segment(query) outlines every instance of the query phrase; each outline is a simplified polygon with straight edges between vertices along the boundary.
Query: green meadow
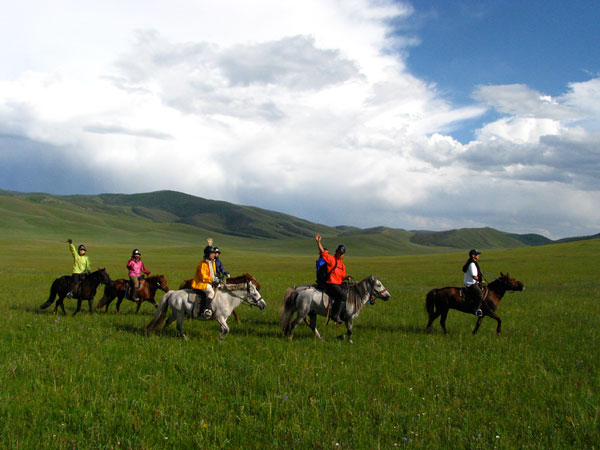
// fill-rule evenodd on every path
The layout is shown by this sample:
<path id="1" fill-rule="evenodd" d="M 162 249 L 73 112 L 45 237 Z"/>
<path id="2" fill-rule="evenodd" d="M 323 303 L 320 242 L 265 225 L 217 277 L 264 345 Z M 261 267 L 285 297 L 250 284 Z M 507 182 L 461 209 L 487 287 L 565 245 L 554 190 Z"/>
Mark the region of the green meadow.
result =
<path id="1" fill-rule="evenodd" d="M 503 321 L 502 336 L 495 336 L 496 322 L 486 317 L 477 336 L 472 335 L 476 317 L 451 310 L 447 322 L 449 334 L 444 336 L 437 320 L 432 334 L 425 334 L 424 296 L 430 288 L 461 284 L 465 252 L 395 256 L 368 256 L 368 249 L 349 248 L 346 260 L 349 273 L 358 280 L 375 273 L 390 291 L 393 299 L 367 307 L 355 322 L 353 345 L 335 338 L 344 330 L 318 321 L 323 340 L 317 342 L 306 325 L 300 325 L 292 342 L 282 338 L 277 312 L 286 287 L 314 281 L 315 243 L 310 239 L 274 245 L 268 240 L 218 242 L 226 268 L 234 275 L 249 271 L 261 284 L 267 307 L 263 312 L 243 305 L 238 309 L 241 325 L 230 317 L 231 334 L 220 342 L 216 322 L 184 322 L 188 342 L 177 338 L 174 324 L 159 336 L 146 337 L 143 332 L 155 309 L 147 303 L 136 316 L 134 303 L 126 301 L 117 315 L 113 302 L 107 314 L 83 312 L 72 317 L 76 301 L 66 299 L 67 317 L 40 310 L 54 278 L 70 272 L 71 257 L 64 239 L 72 237 L 58 226 L 39 238 L 30 238 L 15 232 L 3 233 L 0 258 L 0 447 L 16 449 L 47 448 L 107 449 L 234 448 L 313 448 L 322 449 L 427 448 L 600 448 L 600 293 L 599 272 L 600 240 L 483 252 L 481 268 L 494 276 L 506 271 L 526 285 L 526 291 L 505 295 L 498 312 Z M 164 273 L 172 289 L 192 276 L 201 253 L 203 237 L 194 245 L 142 235 L 140 245 L 146 266 L 155 274 Z M 97 232 L 85 238 L 93 267 L 105 267 L 113 279 L 125 277 L 125 265 L 132 247 L 125 235 L 110 240 L 96 223 Z"/>

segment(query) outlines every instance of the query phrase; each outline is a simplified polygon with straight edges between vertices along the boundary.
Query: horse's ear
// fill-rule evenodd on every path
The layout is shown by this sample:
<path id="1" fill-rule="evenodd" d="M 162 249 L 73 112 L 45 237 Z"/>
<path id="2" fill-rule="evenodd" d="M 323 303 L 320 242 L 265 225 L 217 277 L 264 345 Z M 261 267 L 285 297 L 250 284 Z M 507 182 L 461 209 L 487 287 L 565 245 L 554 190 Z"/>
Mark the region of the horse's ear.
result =
<path id="1" fill-rule="evenodd" d="M 501 271 L 500 273 L 501 277 L 504 277 L 504 275 Z"/>

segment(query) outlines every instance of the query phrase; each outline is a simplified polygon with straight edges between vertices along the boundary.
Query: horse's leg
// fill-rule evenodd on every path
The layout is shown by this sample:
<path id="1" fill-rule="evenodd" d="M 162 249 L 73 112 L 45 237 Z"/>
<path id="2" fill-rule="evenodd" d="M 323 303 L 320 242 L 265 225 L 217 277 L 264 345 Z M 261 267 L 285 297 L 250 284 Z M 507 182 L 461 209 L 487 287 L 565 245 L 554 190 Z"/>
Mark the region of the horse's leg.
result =
<path id="1" fill-rule="evenodd" d="M 59 307 L 61 308 L 63 315 L 66 315 L 66 311 L 64 305 L 64 297 L 60 297 L 57 301 L 55 306 L 54 313 L 56 314 Z"/>
<path id="2" fill-rule="evenodd" d="M 448 308 L 444 308 L 440 313 L 440 324 L 445 334 L 447 334 L 446 324 L 446 320 L 448 313 L 449 309 Z"/>
<path id="3" fill-rule="evenodd" d="M 497 335 L 501 335 L 501 319 L 494 312 L 487 310 L 482 317 L 479 317 L 474 331 L 473 332 L 474 335 L 478 330 L 480 324 L 484 316 L 487 315 L 497 321 L 497 327 L 496 331 Z"/>
<path id="4" fill-rule="evenodd" d="M 74 317 L 81 309 L 82 302 L 82 298 L 78 298 L 77 301 L 77 307 L 74 313 L 73 314 Z"/>
<path id="5" fill-rule="evenodd" d="M 287 335 L 290 340 L 294 339 L 293 338 L 294 331 L 295 329 L 302 320 L 306 317 L 306 313 L 300 310 L 298 312 L 297 310 L 297 315 L 296 319 L 293 320 L 289 327 L 289 329 Z"/>
<path id="6" fill-rule="evenodd" d="M 309 326 L 312 330 L 316 338 L 320 340 L 322 339 L 316 327 L 317 317 L 317 316 L 316 312 L 311 312 L 309 315 L 310 321 Z"/>
<path id="7" fill-rule="evenodd" d="M 125 294 L 124 291 L 120 293 L 119 293 L 117 297 L 117 301 L 116 306 L 117 312 L 120 313 L 120 308 L 122 303 L 124 299 Z"/>
<path id="8" fill-rule="evenodd" d="M 236 309 L 234 309 L 233 312 L 233 314 L 238 324 L 241 324 L 241 322 L 237 313 Z"/>
<path id="9" fill-rule="evenodd" d="M 177 312 L 177 329 L 179 333 L 180 337 L 187 341 L 187 338 L 182 329 L 184 315 L 182 311 L 181 310 L 178 314 Z"/>
<path id="10" fill-rule="evenodd" d="M 93 314 L 93 298 L 89 299 L 88 298 L 89 310 L 90 314 Z"/>
<path id="11" fill-rule="evenodd" d="M 432 330 L 433 323 L 441 314 L 441 312 L 436 307 L 436 311 L 432 313 L 429 314 L 429 318 L 428 323 L 426 327 L 426 332 L 431 332 Z"/>
<path id="12" fill-rule="evenodd" d="M 175 311 L 172 311 L 172 313 L 165 322 L 161 331 L 162 334 L 162 330 L 163 330 L 169 326 L 177 319 L 177 315 Z"/>
<path id="13" fill-rule="evenodd" d="M 475 327 L 473 331 L 473 335 L 477 333 L 481 324 L 482 320 L 483 320 L 484 316 L 480 316 L 479 318 L 478 316 Z"/>
<path id="14" fill-rule="evenodd" d="M 136 314 L 138 314 L 139 311 L 142 303 L 143 301 L 144 300 L 140 297 L 139 296 L 137 302 L 136 300 L 137 306 L 135 313 Z"/>
<path id="15" fill-rule="evenodd" d="M 226 322 L 227 318 L 222 315 L 219 315 L 219 316 L 215 318 L 220 325 L 221 332 L 219 338 L 221 340 L 225 339 L 230 330 Z"/>

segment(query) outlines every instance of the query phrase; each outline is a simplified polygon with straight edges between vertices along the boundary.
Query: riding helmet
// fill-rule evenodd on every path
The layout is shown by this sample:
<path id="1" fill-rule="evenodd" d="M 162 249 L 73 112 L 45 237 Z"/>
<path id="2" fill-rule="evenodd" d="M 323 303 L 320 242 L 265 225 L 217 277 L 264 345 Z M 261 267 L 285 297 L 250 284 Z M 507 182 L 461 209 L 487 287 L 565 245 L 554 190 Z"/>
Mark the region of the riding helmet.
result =
<path id="1" fill-rule="evenodd" d="M 141 253 L 140 252 L 137 248 L 132 251 L 132 257 L 137 256 L 141 256 Z"/>
<path id="2" fill-rule="evenodd" d="M 210 246 L 212 245 L 207 245 L 204 249 L 204 256 L 207 257 L 212 253 L 214 253 L 215 252 L 214 247 Z"/>
<path id="3" fill-rule="evenodd" d="M 87 250 L 84 244 L 80 244 L 78 248 L 78 251 L 83 250 L 87 251 Z"/>
<path id="4" fill-rule="evenodd" d="M 338 245 L 336 249 L 336 253 L 344 254 L 346 253 L 346 249 L 344 245 L 340 244 L 341 245 Z"/>
<path id="5" fill-rule="evenodd" d="M 471 249 L 469 253 L 469 257 L 471 257 L 475 255 L 479 255 L 482 253 L 476 249 Z"/>
<path id="6" fill-rule="evenodd" d="M 213 249 L 214 252 L 218 254 L 220 254 L 221 253 L 219 248 L 215 246 Z"/>

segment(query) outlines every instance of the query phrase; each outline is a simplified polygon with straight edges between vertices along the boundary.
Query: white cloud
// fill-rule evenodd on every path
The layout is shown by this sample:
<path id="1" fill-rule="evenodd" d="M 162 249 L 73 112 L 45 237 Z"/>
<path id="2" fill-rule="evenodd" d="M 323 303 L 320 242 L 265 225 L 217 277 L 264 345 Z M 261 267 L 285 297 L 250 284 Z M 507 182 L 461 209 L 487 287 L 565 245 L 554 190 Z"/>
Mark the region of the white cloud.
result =
<path id="1" fill-rule="evenodd" d="M 439 94 L 435 87 L 407 72 L 403 57 L 416 42 L 413 37 L 390 36 L 387 22 L 408 20 L 413 8 L 393 2 L 348 1 L 259 2 L 196 2 L 177 0 L 168 4 L 106 1 L 92 9 L 88 3 L 64 0 L 47 4 L 25 0 L 9 7 L 0 19 L 0 38 L 20 37 L 19 52 L 2 47 L 0 54 L 6 62 L 0 70 L 0 155 L 11 162 L 0 175 L 11 170 L 9 189 L 68 192 L 74 185 L 53 183 L 57 170 L 69 177 L 85 166 L 87 192 L 137 192 L 168 189 L 282 211 L 322 223 L 438 229 L 487 225 L 518 232 L 541 231 L 549 235 L 592 234 L 600 224 L 598 179 L 598 139 L 600 80 L 571 84 L 563 96 L 552 97 L 523 85 L 481 86 L 474 91 L 475 104 L 455 107 Z M 458 123 L 480 117 L 491 108 L 503 116 L 481 127 L 474 141 L 464 145 L 450 136 Z M 42 164 L 29 189 L 15 176 L 36 160 Z M 14 24 L 18 19 L 35 32 L 27 34 Z M 131 183 L 131 173 L 151 173 Z"/>

